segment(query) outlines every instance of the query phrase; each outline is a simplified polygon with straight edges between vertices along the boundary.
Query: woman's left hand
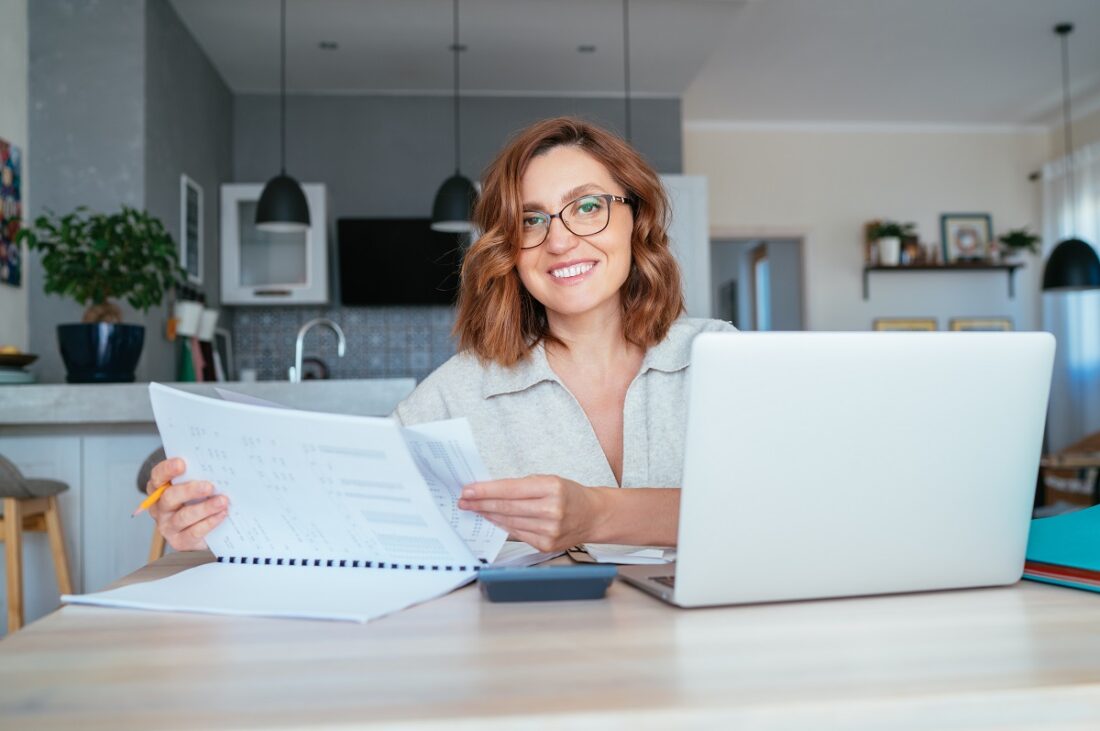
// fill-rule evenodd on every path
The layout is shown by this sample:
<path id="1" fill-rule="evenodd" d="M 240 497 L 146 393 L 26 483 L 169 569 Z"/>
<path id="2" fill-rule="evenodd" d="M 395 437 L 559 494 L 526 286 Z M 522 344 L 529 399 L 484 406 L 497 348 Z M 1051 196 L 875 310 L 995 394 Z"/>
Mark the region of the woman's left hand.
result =
<path id="1" fill-rule="evenodd" d="M 590 540 L 594 529 L 604 518 L 603 491 L 598 488 L 590 488 L 554 475 L 535 475 L 522 478 L 506 479 L 473 483 L 465 486 L 458 504 L 460 508 L 477 512 L 496 525 L 506 530 L 514 537 L 544 552 L 560 551 Z"/>

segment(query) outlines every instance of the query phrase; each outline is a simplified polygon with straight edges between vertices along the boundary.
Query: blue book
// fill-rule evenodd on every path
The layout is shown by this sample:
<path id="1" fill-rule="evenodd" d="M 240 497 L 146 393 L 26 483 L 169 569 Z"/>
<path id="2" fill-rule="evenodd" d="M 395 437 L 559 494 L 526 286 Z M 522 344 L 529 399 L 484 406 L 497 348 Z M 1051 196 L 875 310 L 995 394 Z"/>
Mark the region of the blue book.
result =
<path id="1" fill-rule="evenodd" d="M 1031 524 L 1023 578 L 1092 591 L 1100 593 L 1100 505 L 1057 516 L 1032 520 Z"/>

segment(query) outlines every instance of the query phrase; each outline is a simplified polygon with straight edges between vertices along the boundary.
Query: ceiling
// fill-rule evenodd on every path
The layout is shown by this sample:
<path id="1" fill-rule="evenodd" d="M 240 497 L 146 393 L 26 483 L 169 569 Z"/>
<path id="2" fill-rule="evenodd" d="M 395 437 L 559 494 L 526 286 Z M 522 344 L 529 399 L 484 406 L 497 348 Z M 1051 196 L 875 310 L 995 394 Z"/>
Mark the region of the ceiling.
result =
<path id="1" fill-rule="evenodd" d="M 683 98 L 685 121 L 690 124 L 859 123 L 1024 126 L 1053 123 L 1060 112 L 1060 45 L 1050 28 L 1062 20 L 1076 23 L 1070 49 L 1075 113 L 1100 109 L 1100 0 L 630 0 L 632 94 Z M 589 96 L 623 94 L 622 0 L 461 0 L 462 86 L 464 94 Z M 445 0 L 288 0 L 288 89 L 294 93 L 450 93 L 451 86 L 452 5 Z M 268 93 L 278 91 L 278 4 L 277 0 L 172 0 L 173 6 L 235 93 Z M 579 53 L 579 45 L 595 45 L 595 52 Z M 337 50 L 321 49 L 320 42 L 336 42 Z"/>

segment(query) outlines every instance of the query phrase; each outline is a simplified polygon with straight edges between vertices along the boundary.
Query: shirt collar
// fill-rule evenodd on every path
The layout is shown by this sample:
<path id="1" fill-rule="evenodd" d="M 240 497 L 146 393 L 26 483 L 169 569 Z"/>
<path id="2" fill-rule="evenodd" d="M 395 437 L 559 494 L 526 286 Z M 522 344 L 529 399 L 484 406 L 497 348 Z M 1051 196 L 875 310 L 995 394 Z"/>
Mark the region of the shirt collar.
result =
<path id="1" fill-rule="evenodd" d="M 531 350 L 527 358 L 513 366 L 506 367 L 494 362 L 488 364 L 482 387 L 482 397 L 487 398 L 500 394 L 520 392 L 544 381 L 561 382 L 547 361 L 543 343 L 538 343 Z M 681 318 L 674 322 L 665 338 L 645 353 L 639 376 L 652 369 L 667 372 L 674 372 L 686 368 L 690 363 L 691 342 L 697 331 Z"/>

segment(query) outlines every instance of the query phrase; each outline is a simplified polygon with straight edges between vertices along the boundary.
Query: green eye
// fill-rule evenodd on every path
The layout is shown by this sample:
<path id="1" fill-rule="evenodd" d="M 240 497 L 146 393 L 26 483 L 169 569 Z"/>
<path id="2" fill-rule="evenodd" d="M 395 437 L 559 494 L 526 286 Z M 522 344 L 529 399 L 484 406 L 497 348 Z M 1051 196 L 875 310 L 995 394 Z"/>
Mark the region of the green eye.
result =
<path id="1" fill-rule="evenodd" d="M 603 207 L 603 200 L 597 197 L 586 197 L 577 201 L 574 206 L 574 210 L 577 215 L 588 216 L 595 214 L 601 211 Z"/>
<path id="2" fill-rule="evenodd" d="M 532 229 L 541 227 L 545 225 L 547 218 L 545 214 L 534 212 L 525 212 L 523 215 L 522 224 L 524 229 Z"/>

